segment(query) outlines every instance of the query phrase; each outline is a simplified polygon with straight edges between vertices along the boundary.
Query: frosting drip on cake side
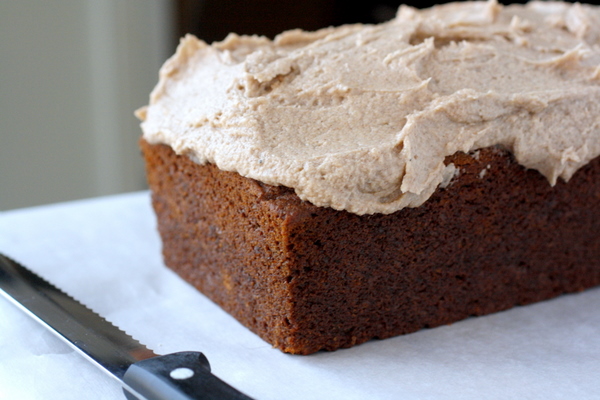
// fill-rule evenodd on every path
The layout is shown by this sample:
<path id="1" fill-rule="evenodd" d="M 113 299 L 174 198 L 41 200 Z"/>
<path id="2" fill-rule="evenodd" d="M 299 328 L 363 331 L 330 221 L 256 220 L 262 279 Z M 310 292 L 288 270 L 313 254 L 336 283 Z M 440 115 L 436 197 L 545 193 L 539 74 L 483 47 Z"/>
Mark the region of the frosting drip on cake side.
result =
<path id="1" fill-rule="evenodd" d="M 350 25 L 310 32 L 296 30 L 283 33 L 274 39 L 232 35 L 210 46 L 190 35 L 183 38 L 175 55 L 162 66 L 159 83 L 152 93 L 149 106 L 138 111 L 146 141 L 170 145 L 177 153 L 187 155 L 198 163 L 213 162 L 219 167 L 269 184 L 293 187 L 300 198 L 318 205 L 360 214 L 390 213 L 406 207 L 416 207 L 428 199 L 442 181 L 445 185 L 456 168 L 444 164 L 445 156 L 496 145 L 509 149 L 524 167 L 536 169 L 553 184 L 560 178 L 568 180 L 576 170 L 600 154 L 600 7 L 548 1 L 506 6 L 490 1 L 446 4 L 422 11 L 402 6 L 394 20 L 378 25 Z"/>

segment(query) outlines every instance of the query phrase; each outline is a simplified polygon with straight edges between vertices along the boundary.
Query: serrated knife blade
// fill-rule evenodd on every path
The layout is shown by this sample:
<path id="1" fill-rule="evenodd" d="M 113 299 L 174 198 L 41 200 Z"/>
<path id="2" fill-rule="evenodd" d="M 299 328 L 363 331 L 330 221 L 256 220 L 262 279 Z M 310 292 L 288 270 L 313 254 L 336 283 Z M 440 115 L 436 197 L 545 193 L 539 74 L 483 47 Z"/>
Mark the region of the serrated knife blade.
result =
<path id="1" fill-rule="evenodd" d="M 0 253 L 0 293 L 77 350 L 88 359 L 122 383 L 124 394 L 128 399 L 153 400 L 216 399 L 247 400 L 251 398 L 238 391 L 212 374 L 207 358 L 201 352 L 183 352 L 164 355 L 158 355 L 87 307 L 19 263 Z"/>

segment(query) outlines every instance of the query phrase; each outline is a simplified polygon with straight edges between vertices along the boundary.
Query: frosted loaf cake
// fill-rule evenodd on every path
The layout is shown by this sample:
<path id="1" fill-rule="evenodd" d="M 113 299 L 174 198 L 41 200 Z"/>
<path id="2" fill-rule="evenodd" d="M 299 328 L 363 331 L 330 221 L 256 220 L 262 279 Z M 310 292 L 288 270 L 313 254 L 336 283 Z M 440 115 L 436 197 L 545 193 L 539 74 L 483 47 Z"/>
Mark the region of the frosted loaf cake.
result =
<path id="1" fill-rule="evenodd" d="M 210 46 L 191 36 L 184 37 L 176 53 L 163 67 L 147 108 L 140 110 L 147 170 L 162 239 L 165 262 L 257 334 L 284 351 L 301 354 L 350 346 L 376 337 L 383 338 L 580 290 L 600 283 L 600 241 L 598 237 L 600 193 L 600 10 L 593 6 L 552 2 L 505 6 L 490 2 L 451 3 L 422 11 L 402 6 L 394 20 L 380 25 L 351 25 L 311 32 L 288 31 L 273 39 L 232 35 Z"/>

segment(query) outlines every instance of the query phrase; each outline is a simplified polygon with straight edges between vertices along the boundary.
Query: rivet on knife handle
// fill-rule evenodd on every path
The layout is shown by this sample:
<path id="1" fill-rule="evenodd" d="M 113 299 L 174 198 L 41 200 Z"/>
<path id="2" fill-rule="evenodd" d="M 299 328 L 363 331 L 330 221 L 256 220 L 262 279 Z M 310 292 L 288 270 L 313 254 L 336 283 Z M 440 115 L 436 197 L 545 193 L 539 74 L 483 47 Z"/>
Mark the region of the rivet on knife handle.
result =
<path id="1" fill-rule="evenodd" d="M 127 399 L 154 400 L 182 400 L 201 399 L 246 400 L 250 398 L 227 384 L 212 374 L 208 360 L 201 352 L 183 352 L 159 356 L 100 316 L 45 280 L 15 261 L 0 253 L 0 293 L 89 359 L 95 363 L 111 376 L 119 380 L 123 386 Z"/>

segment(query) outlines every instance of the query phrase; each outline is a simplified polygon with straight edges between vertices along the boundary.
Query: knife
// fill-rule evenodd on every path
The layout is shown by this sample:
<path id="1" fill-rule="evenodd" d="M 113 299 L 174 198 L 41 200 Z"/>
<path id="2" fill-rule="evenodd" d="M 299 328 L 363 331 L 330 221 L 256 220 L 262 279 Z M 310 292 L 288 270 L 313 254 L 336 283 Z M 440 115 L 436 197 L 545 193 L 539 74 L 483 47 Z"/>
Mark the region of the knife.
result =
<path id="1" fill-rule="evenodd" d="M 121 383 L 126 398 L 130 400 L 181 400 L 196 399 L 251 400 L 251 398 L 238 391 L 211 373 L 210 365 L 203 353 L 190 351 L 164 355 L 158 355 L 100 316 L 42 278 L 12 259 L 0 253 L 0 293 L 77 350 L 83 355 Z"/>

